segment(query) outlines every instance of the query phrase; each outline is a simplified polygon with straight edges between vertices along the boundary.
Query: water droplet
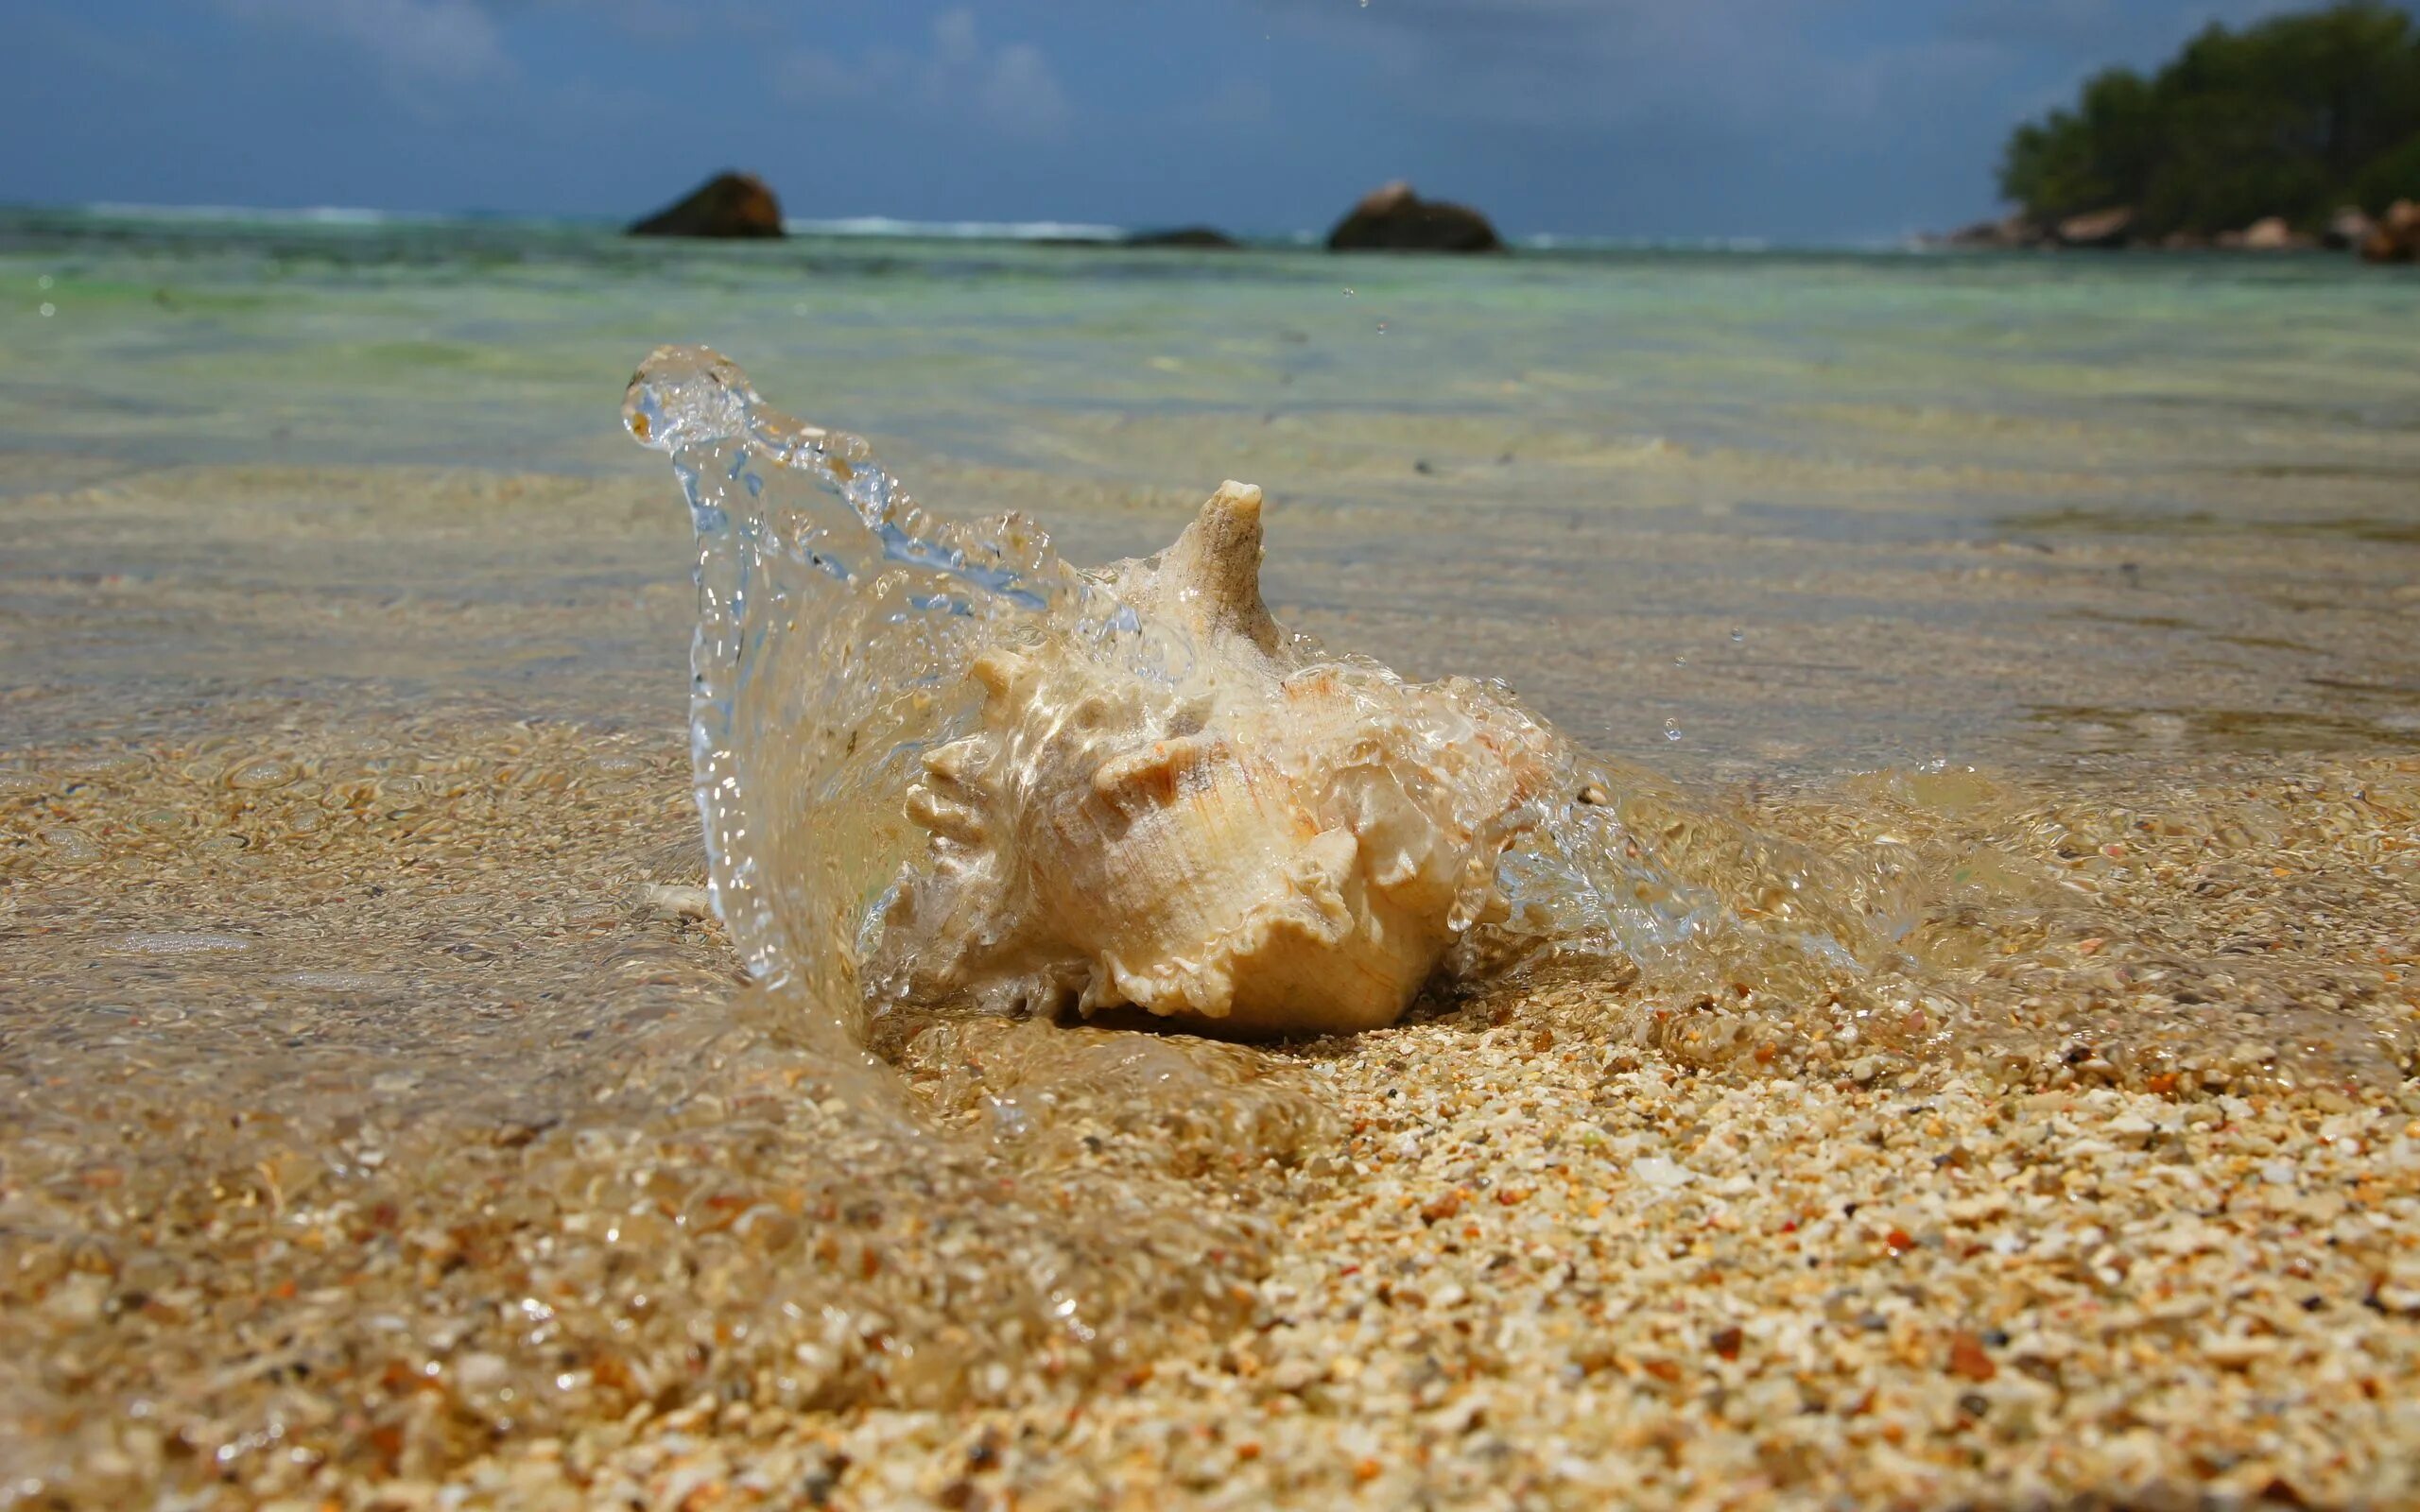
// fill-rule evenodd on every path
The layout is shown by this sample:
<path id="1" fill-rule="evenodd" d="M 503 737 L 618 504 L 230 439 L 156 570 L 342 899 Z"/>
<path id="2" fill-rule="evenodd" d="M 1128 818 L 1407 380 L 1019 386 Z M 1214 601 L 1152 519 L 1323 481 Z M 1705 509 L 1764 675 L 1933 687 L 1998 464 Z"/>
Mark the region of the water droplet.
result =
<path id="1" fill-rule="evenodd" d="M 95 860 L 101 853 L 100 848 L 75 830 L 66 828 L 56 828 L 41 832 L 41 838 L 62 859 L 73 862 Z"/>
<path id="2" fill-rule="evenodd" d="M 38 289 L 48 292 L 54 285 L 55 281 L 52 275 L 44 274 L 38 277 Z"/>
<path id="3" fill-rule="evenodd" d="M 1344 297 L 1349 299 L 1355 297 L 1356 291 L 1350 287 L 1346 287 L 1342 290 Z"/>
<path id="4" fill-rule="evenodd" d="M 265 757 L 240 762 L 227 769 L 222 779 L 229 787 L 239 790 L 255 790 L 283 786 L 294 781 L 299 774 L 291 765 L 277 757 Z"/>
<path id="5" fill-rule="evenodd" d="M 118 943 L 120 949 L 133 954 L 168 956 L 240 953 L 251 951 L 254 942 L 247 936 L 216 932 L 143 932 L 125 936 Z"/>
<path id="6" fill-rule="evenodd" d="M 39 315 L 44 318 L 54 317 L 56 313 L 56 306 L 47 301 L 39 305 Z"/>
<path id="7" fill-rule="evenodd" d="M 1683 738 L 1683 732 L 1675 720 L 1667 719 L 1664 726 L 1664 734 L 1667 741 L 1677 742 Z"/>
<path id="8" fill-rule="evenodd" d="M 1685 667 L 1687 659 L 1685 654 L 1675 656 L 1673 663 L 1675 667 Z"/>
<path id="9" fill-rule="evenodd" d="M 1745 638 L 1744 627 L 1735 627 L 1730 630 L 1730 638 L 1734 644 L 1743 643 Z"/>
<path id="10" fill-rule="evenodd" d="M 1386 334 L 1389 325 L 1384 320 L 1377 322 L 1376 328 L 1377 334 L 1382 335 Z"/>

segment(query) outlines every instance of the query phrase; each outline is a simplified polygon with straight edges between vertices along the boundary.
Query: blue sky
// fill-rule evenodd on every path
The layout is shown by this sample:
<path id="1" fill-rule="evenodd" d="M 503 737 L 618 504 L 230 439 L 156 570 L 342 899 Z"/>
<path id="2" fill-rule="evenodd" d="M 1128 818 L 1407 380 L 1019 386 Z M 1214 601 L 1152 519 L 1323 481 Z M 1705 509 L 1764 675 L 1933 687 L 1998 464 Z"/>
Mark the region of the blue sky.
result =
<path id="1" fill-rule="evenodd" d="M 2109 61 L 2154 62 L 2208 20 L 2237 22 L 2281 9 L 2272 0 L 902 0 L 780 5 L 765 0 L 10 0 L 0 26 L 0 201 L 304 205 L 628 215 L 650 209 L 726 163 L 762 172 L 794 215 L 1218 224 L 1253 232 L 1325 227 L 1359 192 L 1392 177 L 1482 207 L 1510 232 L 1858 242 L 1970 219 L 1992 210 L 1991 165 L 2011 125 L 2067 97 L 2083 76 Z"/>

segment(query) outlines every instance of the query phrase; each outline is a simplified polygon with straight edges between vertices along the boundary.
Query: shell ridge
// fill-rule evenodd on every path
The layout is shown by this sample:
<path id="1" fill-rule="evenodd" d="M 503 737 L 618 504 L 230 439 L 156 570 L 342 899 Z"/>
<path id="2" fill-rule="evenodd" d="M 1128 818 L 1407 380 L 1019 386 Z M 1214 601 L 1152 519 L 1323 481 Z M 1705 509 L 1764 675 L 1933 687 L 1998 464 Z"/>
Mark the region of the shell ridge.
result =
<path id="1" fill-rule="evenodd" d="M 1087 619 L 1041 627 L 970 659 L 977 730 L 925 753 L 904 816 L 925 833 L 925 859 L 905 869 L 873 943 L 885 989 L 917 998 L 1033 1005 L 1046 997 L 1088 1014 L 1130 1004 L 1162 1017 L 1251 1034 L 1344 1031 L 1389 1023 L 1408 1006 L 1462 932 L 1506 910 L 1495 871 L 1511 839 L 1536 820 L 1530 800 L 1555 761 L 1551 736 L 1486 687 L 1461 679 L 1415 686 L 1366 659 L 1321 660 L 1270 619 L 1258 584 L 1263 553 L 1259 490 L 1224 484 L 1160 558 L 1112 566 L 1092 578 L 1123 608 L 1105 626 Z"/>

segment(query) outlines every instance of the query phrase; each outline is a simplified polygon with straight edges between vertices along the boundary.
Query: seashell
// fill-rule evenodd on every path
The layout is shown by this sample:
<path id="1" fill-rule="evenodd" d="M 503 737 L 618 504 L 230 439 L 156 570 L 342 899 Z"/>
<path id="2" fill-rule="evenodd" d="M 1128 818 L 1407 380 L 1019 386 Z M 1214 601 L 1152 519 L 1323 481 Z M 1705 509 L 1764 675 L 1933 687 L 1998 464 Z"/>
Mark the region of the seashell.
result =
<path id="1" fill-rule="evenodd" d="M 884 905 L 866 979 L 876 997 L 1014 1012 L 1099 1012 L 1132 1005 L 1190 1028 L 1249 1037 L 1348 1032 L 1389 1024 L 1413 1001 L 1459 934 L 1506 913 L 1495 868 L 1508 844 L 1534 822 L 1534 799 L 1551 782 L 1558 747 L 1547 730 L 1486 686 L 1460 679 L 1412 686 L 1373 662 L 1326 658 L 1276 625 L 1260 595 L 1261 490 L 1230 481 L 1160 558 L 1116 564 L 1094 580 L 1131 631 L 1121 642 L 1174 647 L 1157 658 L 1115 655 L 1104 639 L 1056 626 L 978 653 L 969 667 L 981 699 L 972 732 L 925 751 L 906 814 L 928 837 Z"/>

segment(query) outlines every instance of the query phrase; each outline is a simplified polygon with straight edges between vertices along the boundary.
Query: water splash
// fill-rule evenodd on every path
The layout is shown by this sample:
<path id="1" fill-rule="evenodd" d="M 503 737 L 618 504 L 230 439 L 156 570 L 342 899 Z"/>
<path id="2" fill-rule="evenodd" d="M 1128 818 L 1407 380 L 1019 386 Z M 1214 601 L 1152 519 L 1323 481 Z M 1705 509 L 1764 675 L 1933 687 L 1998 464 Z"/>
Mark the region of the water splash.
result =
<path id="1" fill-rule="evenodd" d="M 2034 827 L 1979 780 L 1945 771 L 1880 775 L 1834 799 L 1800 799 L 1794 839 L 1753 815 L 1722 812 L 1639 766 L 1597 758 L 1547 730 L 1503 684 L 1454 681 L 1452 695 L 1536 726 L 1548 765 L 1495 868 L 1510 916 L 1461 929 L 1434 985 L 1443 997 L 1590 980 L 1572 1011 L 1583 1032 L 1641 1040 L 1684 1061 L 1816 1074 L 1966 1062 L 2018 1082 L 2058 1066 L 2141 1077 L 2193 1059 L 2212 1027 L 2196 1015 L 2145 1016 L 2110 1007 L 2118 996 L 2209 972 L 2169 953 L 2137 948 L 2121 963 L 2095 953 L 2124 926 L 2062 872 L 2027 862 Z M 1186 631 L 1119 595 L 1130 563 L 1088 574 L 1060 558 L 1038 525 L 1014 514 L 958 523 L 929 515 L 877 464 L 863 439 L 786 418 L 767 404 L 735 365 L 703 348 L 664 348 L 632 379 L 624 412 L 634 436 L 671 455 L 697 529 L 700 617 L 693 649 L 692 758 L 717 904 L 748 965 L 817 1065 L 883 1077 L 933 1020 L 870 1015 L 863 971 L 880 915 L 924 844 L 904 801 L 926 751 L 964 735 L 977 718 L 980 683 L 967 674 L 979 651 L 1054 639 L 1078 644 L 1104 669 L 1162 689 L 1181 688 L 1201 661 Z M 2410 1047 L 2365 1018 L 2302 1014 L 2274 1059 L 2278 1077 L 2383 1086 Z M 1138 1083 L 1098 1084 L 1082 1096 L 1130 1121 L 1187 1117 Z M 1334 655 L 1298 635 L 1283 647 L 1290 668 L 1334 668 L 1342 680 L 1393 680 L 1375 662 Z M 1256 1093 L 1210 1099 L 1236 1127 L 1266 1121 Z M 1274 1115 L 1289 1149 L 1319 1137 L 1301 1110 Z M 2291 1016 L 2264 1007 L 2244 1021 L 2272 1033 Z M 1022 1137 L 1027 1114 L 1012 1109 L 994 1132 Z M 1063 1104 L 1088 1075 L 1065 1064 Z"/>
<path id="2" fill-rule="evenodd" d="M 912 834 L 895 802 L 919 755 L 965 717 L 964 668 L 976 650 L 1035 616 L 1082 613 L 1089 593 L 1031 523 L 1011 514 L 967 526 L 933 521 L 878 464 L 861 438 L 794 421 L 767 406 L 734 363 L 701 348 L 663 348 L 633 377 L 623 410 L 632 435 L 671 456 L 697 530 L 700 616 L 692 649 L 692 751 L 716 904 L 755 978 L 816 1006 L 836 1045 L 862 1041 L 856 1015 L 856 936 L 869 907 L 909 850 Z"/>
<path id="3" fill-rule="evenodd" d="M 757 979 L 795 996 L 832 1051 L 855 1051 L 866 1041 L 863 969 L 875 917 L 923 838 L 903 815 L 923 754 L 967 733 L 980 692 L 969 667 L 986 647 L 1072 642 L 1105 670 L 1165 691 L 1184 687 L 1205 660 L 1184 627 L 1120 596 L 1116 568 L 1088 575 L 1063 560 L 1035 523 L 1013 514 L 961 524 L 929 514 L 876 462 L 863 438 L 790 419 L 769 406 L 735 364 L 704 348 L 662 348 L 632 378 L 624 411 L 633 436 L 671 456 L 697 531 L 700 619 L 693 647 L 692 748 L 717 905 Z M 1893 964 L 1906 905 L 1891 883 L 1698 816 L 1648 773 L 1596 761 L 1546 731 L 1550 775 L 1515 828 L 1524 833 L 1497 868 L 1511 919 L 1470 932 L 1447 961 L 1450 977 L 1467 987 L 1540 961 L 1649 965 L 1680 975 L 1753 958 L 1759 970 L 1861 971 Z M 1334 657 L 1299 635 L 1281 649 L 1288 669 L 1326 668 L 1361 684 L 1399 681 L 1366 659 Z M 1501 683 L 1455 682 L 1454 696 L 1544 730 Z"/>

